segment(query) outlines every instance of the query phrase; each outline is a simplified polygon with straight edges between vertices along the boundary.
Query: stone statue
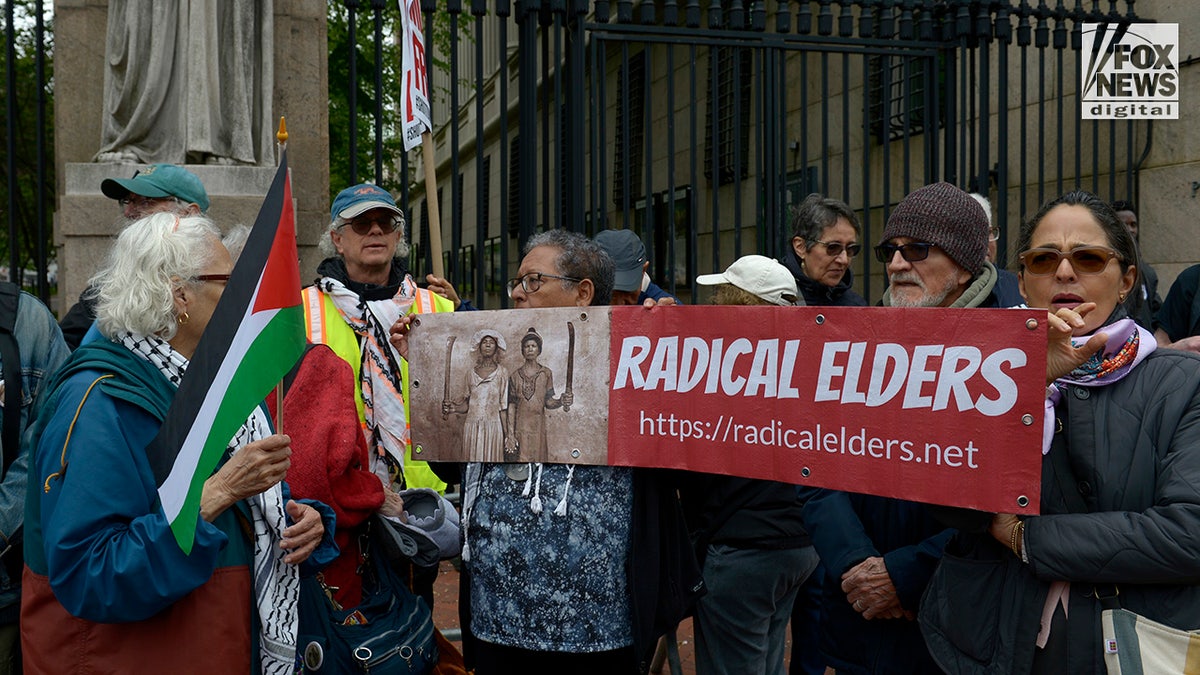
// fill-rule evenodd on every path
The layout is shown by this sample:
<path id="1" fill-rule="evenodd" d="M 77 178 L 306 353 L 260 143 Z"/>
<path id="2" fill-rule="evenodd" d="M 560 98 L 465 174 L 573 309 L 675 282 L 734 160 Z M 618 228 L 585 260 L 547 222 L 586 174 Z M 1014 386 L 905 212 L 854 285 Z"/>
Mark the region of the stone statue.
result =
<path id="1" fill-rule="evenodd" d="M 99 162 L 186 163 L 273 165 L 273 129 L 271 105 L 273 82 L 273 0 L 182 0 L 167 2 L 146 2 L 142 0 L 109 0 L 107 30 L 104 108 Z"/>

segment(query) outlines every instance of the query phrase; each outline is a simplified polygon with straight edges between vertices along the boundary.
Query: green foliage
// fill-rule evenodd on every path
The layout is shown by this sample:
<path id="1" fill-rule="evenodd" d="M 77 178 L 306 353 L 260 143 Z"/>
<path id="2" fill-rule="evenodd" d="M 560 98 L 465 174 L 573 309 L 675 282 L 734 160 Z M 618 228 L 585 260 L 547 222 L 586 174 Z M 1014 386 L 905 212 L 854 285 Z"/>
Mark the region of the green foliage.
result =
<path id="1" fill-rule="evenodd" d="M 356 56 L 356 113 L 358 182 L 373 181 L 389 190 L 398 191 L 416 179 L 410 164 L 410 176 L 400 176 L 401 157 L 404 152 L 400 126 L 402 51 L 398 38 L 401 29 L 398 3 L 388 3 L 382 13 L 383 23 L 383 177 L 374 177 L 374 125 L 375 103 L 374 91 L 375 49 L 374 12 L 368 3 L 359 1 L 353 44 Z M 351 183 L 349 148 L 350 129 L 349 96 L 349 66 L 350 58 L 349 13 L 344 3 L 335 1 L 328 4 L 328 33 L 329 49 L 328 76 L 331 197 Z M 439 69 L 449 70 L 449 60 L 451 21 L 448 12 L 438 11 L 432 15 L 432 35 L 434 58 L 429 67 L 431 73 Z M 470 14 L 459 17 L 459 40 L 472 40 Z M 449 100 L 449 91 L 439 90 L 431 92 L 435 110 L 444 110 Z"/>
<path id="2" fill-rule="evenodd" d="M 328 6 L 329 65 L 328 70 L 330 162 L 331 197 L 350 184 L 350 134 L 349 87 L 351 83 L 349 72 L 351 44 L 356 56 L 356 76 L 353 85 L 356 93 L 357 165 L 357 182 L 372 181 L 390 190 L 401 190 L 404 182 L 398 174 L 403 146 L 399 128 L 401 49 L 393 37 L 399 33 L 400 19 L 396 3 L 389 3 L 382 13 L 383 25 L 382 63 L 383 67 L 383 176 L 374 176 L 375 143 L 374 124 L 376 106 L 374 78 L 376 57 L 374 12 L 366 2 L 356 14 L 356 30 L 352 40 L 349 34 L 349 12 L 341 2 L 331 2 Z"/>
<path id="3" fill-rule="evenodd" d="M 5 253 L 1 265 L 7 266 L 15 246 L 22 269 L 33 269 L 36 265 L 38 245 L 37 122 L 37 96 L 40 89 L 46 93 L 43 123 L 45 130 L 45 177 L 42 206 L 45 217 L 45 249 L 52 260 L 54 252 L 50 242 L 51 216 L 55 203 L 55 179 L 53 157 L 53 99 L 52 95 L 53 43 L 52 25 L 47 17 L 42 52 L 44 59 L 44 82 L 38 82 L 35 64 L 36 42 L 33 0 L 13 0 L 15 20 L 15 62 L 16 86 L 14 91 L 7 91 L 7 77 L 0 77 L 0 89 L 6 110 L 11 100 L 15 105 L 14 135 L 15 151 L 13 157 L 15 168 L 15 209 L 9 213 L 9 164 L 7 156 L 8 130 L 4 130 L 4 160 L 0 162 L 0 249 Z M 10 240 L 9 221 L 16 225 L 16 242 Z M 7 49 L 0 59 L 7 69 Z"/>

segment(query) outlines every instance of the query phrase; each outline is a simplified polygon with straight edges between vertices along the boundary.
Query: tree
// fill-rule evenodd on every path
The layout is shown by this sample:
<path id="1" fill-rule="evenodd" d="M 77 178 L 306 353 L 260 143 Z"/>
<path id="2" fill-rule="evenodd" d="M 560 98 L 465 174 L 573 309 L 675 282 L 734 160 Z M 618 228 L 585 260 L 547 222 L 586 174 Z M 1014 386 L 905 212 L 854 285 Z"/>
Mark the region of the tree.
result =
<path id="1" fill-rule="evenodd" d="M 358 168 L 357 182 L 372 180 L 386 189 L 395 191 L 404 188 L 404 181 L 396 174 L 403 145 L 397 132 L 400 88 L 400 47 L 393 38 L 399 32 L 399 19 L 395 3 L 390 3 L 382 13 L 383 23 L 382 66 L 383 72 L 383 176 L 374 176 L 374 123 L 376 104 L 374 83 L 376 62 L 374 11 L 360 9 L 356 14 L 356 31 L 352 41 L 349 32 L 349 11 L 343 2 L 331 2 L 328 6 L 328 26 L 329 58 L 328 71 L 330 162 L 331 196 L 351 183 L 350 137 L 352 125 L 349 107 L 349 86 L 355 87 L 357 111 L 353 123 L 358 132 L 355 156 Z M 351 44 L 356 58 L 356 76 L 352 83 L 349 72 Z M 355 2 L 351 4 L 366 6 L 370 3 Z"/>
<path id="2" fill-rule="evenodd" d="M 376 107 L 374 92 L 375 60 L 376 56 L 373 3 L 357 0 L 329 3 L 327 17 L 329 49 L 328 74 L 331 196 L 351 182 L 349 143 L 351 124 L 349 108 L 350 58 L 349 13 L 348 4 L 357 6 L 355 35 L 353 42 L 356 58 L 356 77 L 353 83 L 356 93 L 357 181 L 372 180 L 386 189 L 399 192 L 416 180 L 411 168 L 408 176 L 400 176 L 401 157 L 404 152 L 400 131 L 401 60 L 399 7 L 395 2 L 386 3 L 382 13 L 383 124 L 383 177 L 374 176 L 374 118 Z M 449 53 L 450 20 L 448 12 L 439 11 L 432 15 L 432 32 L 435 58 L 430 64 L 430 69 L 449 68 L 449 62 L 441 55 Z M 460 22 L 460 39 L 472 40 L 467 22 Z M 430 96 L 448 96 L 448 92 L 433 91 Z"/>
<path id="3" fill-rule="evenodd" d="M 15 57 L 13 64 L 16 85 L 9 91 L 7 75 L 0 84 L 6 109 L 11 102 L 16 115 L 11 120 L 13 152 L 9 155 L 9 124 L 5 126 L 5 160 L 0 163 L 0 245 L 9 254 L 2 263 L 7 266 L 15 250 L 19 269 L 31 269 L 37 265 L 39 244 L 38 212 L 39 200 L 46 219 L 45 230 L 48 240 L 50 229 L 49 216 L 53 211 L 56 185 L 53 160 L 53 98 L 52 94 L 53 32 L 47 7 L 44 42 L 40 47 L 44 58 L 45 81 L 38 82 L 34 56 L 39 51 L 35 31 L 35 3 L 31 0 L 13 0 Z M 44 120 L 45 138 L 44 181 L 38 185 L 37 102 L 39 91 L 45 95 Z M 13 196 L 14 207 L 10 210 L 9 175 L 15 176 L 16 191 Z M 48 258 L 53 258 L 53 250 L 49 241 L 43 241 Z M 10 222 L 15 229 L 16 241 L 11 240 Z M 27 286 L 34 281 L 25 279 Z M 5 56 L 5 69 L 9 66 Z"/>

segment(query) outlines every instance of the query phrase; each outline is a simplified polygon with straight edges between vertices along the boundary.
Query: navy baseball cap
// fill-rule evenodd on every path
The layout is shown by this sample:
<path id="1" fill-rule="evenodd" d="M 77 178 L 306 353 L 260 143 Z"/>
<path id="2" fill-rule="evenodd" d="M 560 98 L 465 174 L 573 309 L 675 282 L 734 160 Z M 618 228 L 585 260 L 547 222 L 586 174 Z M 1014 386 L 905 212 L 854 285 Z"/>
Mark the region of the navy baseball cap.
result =
<path id="1" fill-rule="evenodd" d="M 347 188 L 341 191 L 334 200 L 331 209 L 331 222 L 339 216 L 344 219 L 350 219 L 372 209 L 381 208 L 389 210 L 403 218 L 403 212 L 397 207 L 393 198 L 389 192 L 376 185 L 364 183 Z"/>
<path id="2" fill-rule="evenodd" d="M 138 171 L 129 179 L 105 179 L 101 184 L 101 190 L 104 195 L 115 200 L 125 199 L 130 193 L 144 197 L 153 198 L 175 197 L 187 203 L 196 203 L 202 212 L 208 211 L 210 203 L 205 189 L 199 178 L 189 170 L 172 164 L 157 164 Z"/>
<path id="3" fill-rule="evenodd" d="M 605 250 L 613 260 L 615 265 L 614 290 L 625 292 L 641 291 L 643 277 L 643 270 L 646 259 L 645 246 L 639 237 L 631 230 L 605 230 L 598 233 L 594 238 L 595 243 Z"/>

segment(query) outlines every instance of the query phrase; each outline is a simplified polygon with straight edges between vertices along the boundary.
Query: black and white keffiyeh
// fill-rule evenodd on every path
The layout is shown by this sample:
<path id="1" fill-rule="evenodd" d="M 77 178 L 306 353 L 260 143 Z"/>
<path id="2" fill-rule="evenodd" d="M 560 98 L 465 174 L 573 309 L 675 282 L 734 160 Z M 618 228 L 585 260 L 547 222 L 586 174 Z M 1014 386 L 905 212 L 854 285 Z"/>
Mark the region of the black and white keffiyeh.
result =
<path id="1" fill-rule="evenodd" d="M 413 305 L 417 297 L 417 286 L 406 274 L 393 298 L 378 300 L 364 300 L 338 280 L 331 277 L 323 277 L 315 283 L 322 293 L 331 298 L 341 317 L 359 338 L 363 355 L 360 376 L 360 386 L 364 407 L 365 422 L 369 431 L 368 442 L 374 452 L 385 451 L 396 466 L 403 467 L 409 435 L 408 423 L 400 378 L 399 358 L 388 338 L 388 332 L 393 323 Z"/>
<path id="2" fill-rule="evenodd" d="M 298 623 L 299 577 L 298 567 L 283 562 L 284 551 L 278 546 L 287 523 L 281 483 L 268 490 L 247 500 L 252 515 L 254 535 L 253 579 L 256 605 L 260 619 L 259 655 L 262 672 L 266 675 L 284 675 L 294 672 Z M 118 341 L 132 352 L 150 362 L 174 385 L 178 388 L 190 361 L 163 340 L 154 336 L 141 336 L 126 332 L 118 337 Z M 261 407 L 256 407 L 229 444 L 227 451 L 231 456 L 249 443 L 270 435 L 270 423 Z"/>

